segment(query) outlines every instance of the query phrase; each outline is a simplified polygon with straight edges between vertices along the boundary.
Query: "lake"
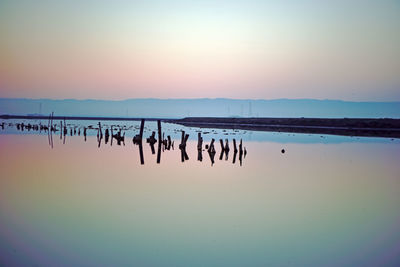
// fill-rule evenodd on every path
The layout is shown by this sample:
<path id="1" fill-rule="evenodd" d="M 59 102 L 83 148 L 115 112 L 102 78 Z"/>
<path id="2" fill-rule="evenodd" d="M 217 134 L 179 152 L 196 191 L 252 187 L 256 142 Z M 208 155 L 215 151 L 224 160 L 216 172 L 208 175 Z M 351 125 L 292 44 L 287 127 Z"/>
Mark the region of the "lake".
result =
<path id="1" fill-rule="evenodd" d="M 144 165 L 140 163 L 139 146 L 132 144 L 132 137 L 138 133 L 139 122 L 102 122 L 103 129 L 117 124 L 125 126 L 125 144 L 98 142 L 96 129 L 88 130 L 87 141 L 82 135 L 60 137 L 60 132 L 53 134 L 53 149 L 49 144 L 48 134 L 44 132 L 16 130 L 17 120 L 5 120 L 6 126 L 0 133 L 0 265 L 5 266 L 400 266 L 400 139 L 365 138 L 319 135 L 191 128 L 170 124 L 162 124 L 162 130 L 174 140 L 174 149 L 161 151 L 161 162 L 157 165 L 157 149 L 153 155 L 149 144 L 143 143 Z M 247 153 L 240 163 L 238 155 L 233 164 L 233 139 L 242 140 Z M 183 161 L 179 147 L 182 129 L 190 135 L 186 148 L 187 158 Z M 97 121 L 67 121 L 69 127 L 97 127 Z M 204 146 L 215 138 L 216 155 L 213 164 Z M 219 139 L 229 139 L 230 152 L 221 159 Z M 145 122 L 144 138 L 157 130 L 157 122 Z M 204 142 L 201 161 L 198 160 L 197 133 L 202 132 Z"/>

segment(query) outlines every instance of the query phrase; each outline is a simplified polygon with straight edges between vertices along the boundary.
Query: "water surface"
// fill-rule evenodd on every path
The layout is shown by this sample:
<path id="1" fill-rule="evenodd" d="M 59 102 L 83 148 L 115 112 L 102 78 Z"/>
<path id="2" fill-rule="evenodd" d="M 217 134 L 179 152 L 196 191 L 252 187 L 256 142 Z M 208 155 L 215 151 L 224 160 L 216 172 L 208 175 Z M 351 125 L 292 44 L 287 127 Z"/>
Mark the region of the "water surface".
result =
<path id="1" fill-rule="evenodd" d="M 157 164 L 148 144 L 143 143 L 145 164 L 140 164 L 138 147 L 132 144 L 131 137 L 138 132 L 136 122 L 124 123 L 133 128 L 126 131 L 125 145 L 98 144 L 95 130 L 91 131 L 85 143 L 83 136 L 67 136 L 65 144 L 55 133 L 53 149 L 49 145 L 46 134 L 21 134 L 12 127 L 0 132 L 0 265 L 9 266 L 278 266 L 398 266 L 400 262 L 400 151 L 400 141 L 378 138 L 362 138 L 225 130 L 199 129 L 163 124 L 163 128 L 175 141 L 175 150 L 161 152 L 161 163 Z M 248 152 L 241 165 L 238 160 L 233 164 L 233 150 L 219 161 L 220 143 L 216 143 L 217 154 L 213 166 L 207 152 L 203 150 L 203 161 L 197 161 L 197 131 L 202 131 L 205 143 L 209 143 L 211 139 L 228 138 L 232 146 L 232 138 L 241 139 Z M 189 159 L 182 162 L 178 146 L 182 129 L 191 135 L 186 149 Z M 155 130 L 155 123 L 146 123 L 145 137 Z"/>

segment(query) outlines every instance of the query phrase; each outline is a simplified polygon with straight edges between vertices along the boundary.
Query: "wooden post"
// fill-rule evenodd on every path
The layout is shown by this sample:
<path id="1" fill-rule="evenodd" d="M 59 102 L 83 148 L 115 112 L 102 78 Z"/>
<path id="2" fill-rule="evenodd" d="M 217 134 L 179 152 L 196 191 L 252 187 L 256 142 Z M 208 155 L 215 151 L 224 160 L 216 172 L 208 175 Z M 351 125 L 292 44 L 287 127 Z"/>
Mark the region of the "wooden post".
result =
<path id="1" fill-rule="evenodd" d="M 158 149 L 157 158 L 157 162 L 159 165 L 161 158 L 161 151 L 162 139 L 161 122 L 160 120 L 157 121 L 158 129 Z"/>
<path id="2" fill-rule="evenodd" d="M 62 121 L 60 121 L 60 141 L 62 138 L 63 128 Z"/>
<path id="3" fill-rule="evenodd" d="M 141 120 L 140 133 L 139 132 L 140 139 L 142 139 L 143 135 L 144 127 L 145 119 L 143 119 Z"/>
<path id="4" fill-rule="evenodd" d="M 221 152 L 223 152 L 225 149 L 223 142 L 223 140 L 222 139 L 218 140 L 220 141 L 221 148 Z"/>
<path id="5" fill-rule="evenodd" d="M 239 150 L 239 156 L 240 166 L 242 166 L 242 160 L 243 152 L 242 143 L 242 139 L 240 139 Z"/>
<path id="6" fill-rule="evenodd" d="M 229 146 L 229 142 L 227 138 L 225 141 L 226 141 L 225 146 L 224 150 L 225 148 L 225 151 L 229 152 L 230 150 Z"/>
<path id="7" fill-rule="evenodd" d="M 170 150 L 171 148 L 172 143 L 170 135 L 167 136 L 168 141 L 167 146 L 167 150 Z"/>
<path id="8" fill-rule="evenodd" d="M 197 148 L 198 150 L 202 150 L 203 137 L 202 139 L 201 134 L 199 131 L 198 136 L 198 141 Z"/>
<path id="9" fill-rule="evenodd" d="M 235 152 L 239 151 L 237 150 L 236 141 L 234 138 L 233 140 L 234 152 Z"/>

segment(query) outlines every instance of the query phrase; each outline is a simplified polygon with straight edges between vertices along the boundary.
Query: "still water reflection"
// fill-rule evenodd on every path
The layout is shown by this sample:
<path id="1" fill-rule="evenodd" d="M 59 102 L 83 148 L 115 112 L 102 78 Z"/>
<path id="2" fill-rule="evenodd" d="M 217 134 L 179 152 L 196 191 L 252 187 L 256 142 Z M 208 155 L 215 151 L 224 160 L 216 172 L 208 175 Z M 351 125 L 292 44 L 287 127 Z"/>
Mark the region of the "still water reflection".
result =
<path id="1" fill-rule="evenodd" d="M 139 146 L 131 144 L 134 133 L 126 132 L 125 145 L 98 144 L 97 135 L 88 131 L 86 143 L 83 136 L 67 136 L 66 142 L 53 136 L 53 150 L 49 145 L 47 135 L 0 134 L 0 266 L 270 266 L 398 266 L 400 262 L 400 164 L 400 145 L 398 140 L 344 138 L 312 136 L 314 142 L 301 135 L 300 140 L 287 135 L 284 142 L 277 141 L 271 132 L 251 141 L 247 133 L 230 131 L 204 134 L 203 154 L 199 156 L 197 129 L 182 128 L 189 134 L 182 163 L 181 130 L 165 127 L 176 147 L 162 151 L 161 163 L 157 165 L 157 153 L 153 154 L 150 144 L 143 142 L 142 148 L 145 164 L 140 164 Z M 228 138 L 231 147 L 227 157 L 216 144 L 216 157 L 212 160 L 204 144 L 210 144 L 212 137 L 216 140 Z M 241 167 L 237 160 L 234 165 L 233 136 L 237 140 L 242 139 L 248 153 Z M 148 127 L 143 135 L 147 138 L 156 128 Z"/>

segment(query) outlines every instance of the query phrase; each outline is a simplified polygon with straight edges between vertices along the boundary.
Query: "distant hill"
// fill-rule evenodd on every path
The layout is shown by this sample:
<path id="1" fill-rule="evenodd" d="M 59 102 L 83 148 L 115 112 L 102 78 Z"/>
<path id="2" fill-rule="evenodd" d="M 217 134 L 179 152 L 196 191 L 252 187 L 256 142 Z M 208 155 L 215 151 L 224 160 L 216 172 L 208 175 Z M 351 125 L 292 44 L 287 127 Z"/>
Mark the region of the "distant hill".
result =
<path id="1" fill-rule="evenodd" d="M 22 99 L 0 98 L 0 115 L 8 114 L 17 115 L 38 114 L 38 113 L 47 115 L 53 111 L 56 115 L 77 116 L 138 117 L 148 118 L 153 117 L 164 118 L 205 117 L 209 116 L 216 117 L 304 117 L 337 118 L 349 117 L 356 118 L 400 118 L 400 102 L 355 102 L 335 100 L 291 99 L 259 100 L 243 100 L 219 98 L 215 99 L 129 99 L 120 101 L 102 100 L 80 100 L 68 99 L 62 100 L 40 99 Z"/>

